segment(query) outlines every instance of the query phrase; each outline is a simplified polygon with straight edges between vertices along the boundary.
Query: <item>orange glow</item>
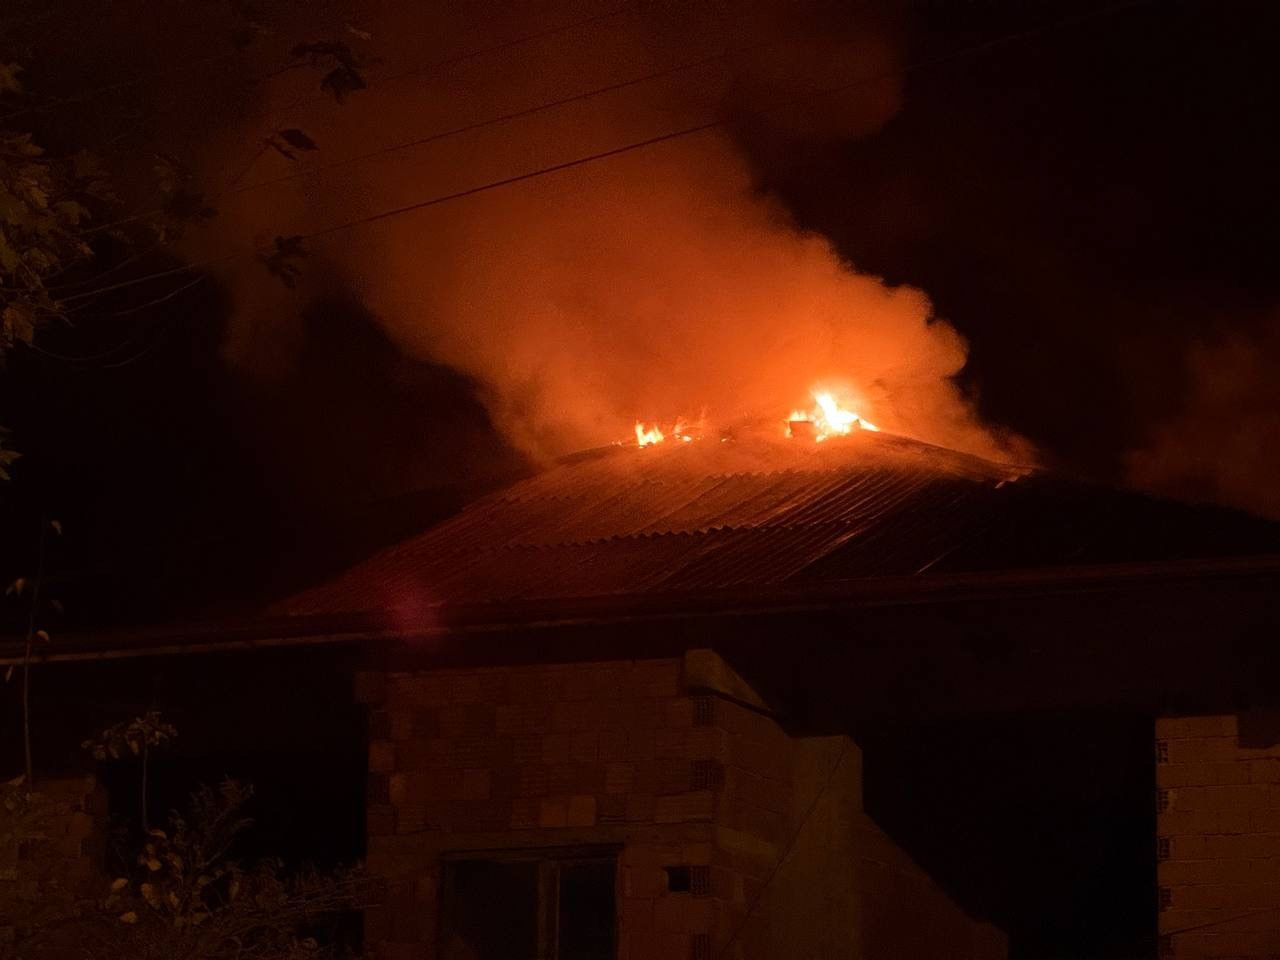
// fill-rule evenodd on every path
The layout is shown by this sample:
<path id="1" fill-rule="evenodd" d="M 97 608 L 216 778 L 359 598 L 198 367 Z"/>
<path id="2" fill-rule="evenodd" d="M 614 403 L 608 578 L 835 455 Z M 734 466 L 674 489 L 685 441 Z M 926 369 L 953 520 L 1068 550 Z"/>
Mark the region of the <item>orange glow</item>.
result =
<path id="1" fill-rule="evenodd" d="M 635 433 L 637 445 L 643 447 L 661 442 L 665 439 L 665 435 L 661 429 L 655 424 L 651 425 L 647 425 L 640 421 L 636 421 L 635 426 Z"/>
<path id="2" fill-rule="evenodd" d="M 789 417 L 786 432 L 789 437 L 793 435 L 791 424 L 805 422 L 813 424 L 814 439 L 820 442 L 832 436 L 849 435 L 854 428 L 878 432 L 879 428 L 864 418 L 856 411 L 843 407 L 831 392 L 823 391 L 814 391 L 812 395 L 815 404 L 808 410 L 793 410 Z"/>
<path id="3" fill-rule="evenodd" d="M 844 405 L 845 401 L 833 392 L 825 390 L 812 391 L 813 406 L 807 410 L 794 409 L 787 419 L 785 434 L 796 439 L 809 439 L 820 442 L 832 437 L 850 435 L 855 429 L 878 432 L 879 428 L 856 411 Z M 702 438 L 707 432 L 707 416 L 705 411 L 698 421 L 691 422 L 685 418 L 678 418 L 668 426 L 662 426 L 657 422 L 635 421 L 634 430 L 636 445 L 642 448 L 670 440 L 689 443 Z M 720 433 L 721 442 L 728 438 Z"/>
<path id="4" fill-rule="evenodd" d="M 643 447 L 662 442 L 668 438 L 688 443 L 701 437 L 705 418 L 693 424 L 684 418 L 679 418 L 667 429 L 663 429 L 657 422 L 650 424 L 637 420 L 635 424 L 635 434 L 637 445 Z"/>

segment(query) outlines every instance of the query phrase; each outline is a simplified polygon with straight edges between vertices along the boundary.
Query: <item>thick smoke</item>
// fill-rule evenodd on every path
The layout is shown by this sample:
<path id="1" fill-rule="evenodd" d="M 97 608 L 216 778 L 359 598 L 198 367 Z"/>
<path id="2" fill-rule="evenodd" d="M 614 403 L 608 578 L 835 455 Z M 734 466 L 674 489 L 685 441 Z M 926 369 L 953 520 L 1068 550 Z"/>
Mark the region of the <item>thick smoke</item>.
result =
<path id="1" fill-rule="evenodd" d="M 715 424 L 786 416 L 818 383 L 842 389 L 863 415 L 887 430 L 989 456 L 1027 455 L 985 430 L 952 380 L 965 363 L 966 345 L 953 328 L 934 317 L 924 291 L 886 285 L 841 261 L 824 238 L 799 232 L 780 205 L 756 192 L 730 126 L 332 235 L 320 250 L 329 280 L 349 284 L 369 304 L 404 351 L 456 366 L 484 383 L 495 422 L 524 450 L 548 456 L 625 437 L 636 419 L 666 421 L 705 414 Z M 321 142 L 320 163 L 727 51 L 721 60 L 558 110 L 300 180 L 234 196 L 222 205 L 224 229 L 261 237 L 309 230 L 557 163 L 732 112 L 771 128 L 776 138 L 855 137 L 876 131 L 899 107 L 892 44 L 871 22 L 833 35 L 819 10 L 773 4 L 742 14 L 709 5 L 692 16 L 685 5 L 627 13 L 564 35 L 452 67 L 442 78 L 379 86 L 340 111 L 319 107 L 289 118 Z M 434 37 L 462 44 L 487 35 L 479 9 L 427 16 L 392 7 L 368 27 L 389 72 L 449 54 Z M 263 335 L 264 316 L 279 311 L 264 303 L 244 310 L 230 350 L 249 367 L 290 346 L 289 333 Z M 525 13 L 524 27 L 573 19 L 583 8 L 541 6 Z M 244 182 L 290 172 L 286 161 L 268 156 Z M 795 105 L 798 94 L 863 80 L 847 92 Z M 508 10 L 500 21 L 507 35 L 520 34 L 519 16 Z"/>
<path id="2" fill-rule="evenodd" d="M 1280 491 L 1275 480 L 1280 474 L 1280 384 L 1275 375 L 1280 354 L 1280 321 L 1274 321 L 1255 336 L 1237 335 L 1221 341 L 1194 346 L 1189 355 L 1189 386 L 1181 413 L 1153 431 L 1146 445 L 1130 458 L 1131 479 L 1139 486 L 1183 499 L 1221 502 L 1280 519 Z"/>

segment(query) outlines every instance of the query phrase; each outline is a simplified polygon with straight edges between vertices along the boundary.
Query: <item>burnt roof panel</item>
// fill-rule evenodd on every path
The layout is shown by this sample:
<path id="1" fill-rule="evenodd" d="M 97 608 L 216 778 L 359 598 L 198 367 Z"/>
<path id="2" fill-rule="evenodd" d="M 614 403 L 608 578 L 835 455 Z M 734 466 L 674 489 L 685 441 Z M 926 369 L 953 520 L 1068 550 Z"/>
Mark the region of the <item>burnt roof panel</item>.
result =
<path id="1" fill-rule="evenodd" d="M 288 600 L 271 612 L 304 615 L 375 612 L 407 603 L 410 607 L 639 595 L 912 575 L 1016 569 L 1043 566 L 1215 557 L 1280 551 L 1278 526 L 1222 510 L 1188 507 L 1148 497 L 1079 485 L 894 437 L 867 434 L 821 444 L 709 442 L 619 448 L 565 463 L 475 503 L 436 527 L 384 551 L 332 581 Z"/>

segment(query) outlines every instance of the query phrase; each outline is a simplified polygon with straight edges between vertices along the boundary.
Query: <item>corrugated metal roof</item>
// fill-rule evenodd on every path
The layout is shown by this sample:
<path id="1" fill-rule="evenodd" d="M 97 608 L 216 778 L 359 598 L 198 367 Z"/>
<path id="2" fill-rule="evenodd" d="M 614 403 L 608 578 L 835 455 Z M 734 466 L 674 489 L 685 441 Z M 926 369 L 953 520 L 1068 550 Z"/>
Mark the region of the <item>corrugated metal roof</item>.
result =
<path id="1" fill-rule="evenodd" d="M 274 611 L 294 615 L 357 613 L 458 604 L 656 594 L 860 578 L 1016 568 L 1056 564 L 1143 561 L 1275 551 L 1280 545 L 1275 526 L 1221 511 L 1207 511 L 1112 491 L 1083 488 L 900 438 L 865 434 L 820 445 L 773 441 L 674 444 L 642 449 L 626 447 L 561 465 L 472 505 L 447 522 L 378 554 L 329 583 L 290 599 Z"/>

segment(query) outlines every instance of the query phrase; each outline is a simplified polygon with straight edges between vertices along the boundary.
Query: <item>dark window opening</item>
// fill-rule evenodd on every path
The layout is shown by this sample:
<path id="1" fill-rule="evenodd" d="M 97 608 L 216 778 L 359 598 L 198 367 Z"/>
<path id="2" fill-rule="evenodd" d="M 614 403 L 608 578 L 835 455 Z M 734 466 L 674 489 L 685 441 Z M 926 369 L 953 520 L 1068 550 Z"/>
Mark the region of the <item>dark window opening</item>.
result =
<path id="1" fill-rule="evenodd" d="M 696 866 L 680 865 L 664 867 L 667 880 L 667 893 L 689 893 L 696 897 L 705 897 L 710 895 L 711 879 L 711 868 L 707 866 Z"/>
<path id="2" fill-rule="evenodd" d="M 691 888 L 691 872 L 688 866 L 667 866 L 665 870 L 667 878 L 667 888 L 670 893 L 689 892 Z"/>
<path id="3" fill-rule="evenodd" d="M 560 960 L 602 960 L 613 957 L 616 917 L 615 894 L 615 865 L 614 860 L 559 864 L 558 950 L 554 955 Z"/>
<path id="4" fill-rule="evenodd" d="M 503 851 L 445 861 L 440 932 L 440 957 L 447 960 L 612 960 L 616 952 L 616 850 L 577 849 L 562 851 Z"/>

